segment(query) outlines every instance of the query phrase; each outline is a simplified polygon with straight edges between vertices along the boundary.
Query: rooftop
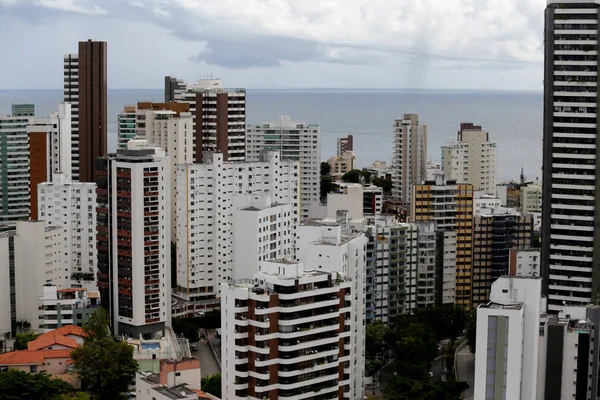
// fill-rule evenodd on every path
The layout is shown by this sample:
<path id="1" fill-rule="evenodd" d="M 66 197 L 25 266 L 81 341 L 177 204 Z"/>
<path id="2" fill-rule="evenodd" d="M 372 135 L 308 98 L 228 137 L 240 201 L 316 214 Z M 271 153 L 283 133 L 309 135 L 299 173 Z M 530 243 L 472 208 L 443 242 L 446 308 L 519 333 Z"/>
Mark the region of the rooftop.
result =
<path id="1" fill-rule="evenodd" d="M 17 365 L 31 365 L 44 363 L 46 359 L 59 358 L 70 358 L 70 355 L 73 349 L 67 349 L 65 350 L 26 350 L 16 351 L 0 354 L 0 366 Z"/>
<path id="2" fill-rule="evenodd" d="M 196 392 L 190 389 L 184 384 L 180 384 L 169 388 L 165 387 L 158 387 L 153 389 L 158 392 L 171 399 L 184 399 L 189 397 L 187 396 L 196 394 Z"/>
<path id="3" fill-rule="evenodd" d="M 73 339 L 56 333 L 53 331 L 40 336 L 36 339 L 28 343 L 27 342 L 28 350 L 40 350 L 50 346 L 57 345 L 68 347 L 74 349 L 78 347 L 77 342 Z"/>

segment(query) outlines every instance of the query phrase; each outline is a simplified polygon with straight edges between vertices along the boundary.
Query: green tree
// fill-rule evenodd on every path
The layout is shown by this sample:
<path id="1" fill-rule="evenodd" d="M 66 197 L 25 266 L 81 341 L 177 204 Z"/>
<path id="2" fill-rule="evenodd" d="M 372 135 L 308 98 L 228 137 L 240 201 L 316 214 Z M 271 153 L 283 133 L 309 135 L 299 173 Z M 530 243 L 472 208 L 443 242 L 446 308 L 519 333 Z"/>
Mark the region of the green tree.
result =
<path id="1" fill-rule="evenodd" d="M 417 322 L 412 322 L 408 325 L 396 330 L 393 339 L 393 356 L 397 367 L 397 371 L 407 377 L 418 380 L 427 378 L 431 363 L 437 354 L 437 346 L 434 333 L 425 324 Z"/>
<path id="2" fill-rule="evenodd" d="M 390 400 L 460 400 L 463 392 L 469 388 L 468 384 L 464 382 L 451 381 L 441 382 L 434 382 L 430 380 L 417 380 L 405 377 L 401 375 L 397 375 L 386 386 L 383 391 L 385 399 Z"/>
<path id="3" fill-rule="evenodd" d="M 327 194 L 333 192 L 337 186 L 333 181 L 331 177 L 329 176 L 322 176 L 320 180 L 320 197 L 322 201 L 326 201 Z"/>
<path id="4" fill-rule="evenodd" d="M 17 370 L 10 369 L 7 371 L 0 373 L 0 400 L 61 400 L 63 395 L 72 392 L 73 388 L 67 383 L 59 379 L 55 379 L 43 372 L 32 374 Z"/>
<path id="5" fill-rule="evenodd" d="M 342 181 L 352 183 L 360 183 L 360 178 L 362 175 L 362 171 L 357 169 L 353 169 L 342 176 Z"/>
<path id="6" fill-rule="evenodd" d="M 384 193 L 389 194 L 392 192 L 392 188 L 393 184 L 391 180 L 379 178 L 380 177 L 375 176 L 374 178 L 373 176 L 372 182 L 375 186 L 382 187 L 384 191 Z"/>
<path id="7" fill-rule="evenodd" d="M 221 398 L 221 372 L 213 375 L 201 379 L 201 386 L 202 390 L 219 398 Z"/>
<path id="8" fill-rule="evenodd" d="M 387 328 L 383 321 L 379 320 L 373 320 L 366 328 L 366 355 L 367 359 L 371 360 L 375 359 L 382 353 L 384 344 L 384 339 L 387 332 Z"/>
<path id="9" fill-rule="evenodd" d="M 200 339 L 199 335 L 198 328 L 195 324 L 190 322 L 185 319 L 173 318 L 172 321 L 172 328 L 176 334 L 182 335 L 186 338 L 191 342 L 198 342 Z"/>
<path id="10" fill-rule="evenodd" d="M 17 334 L 15 339 L 14 346 L 14 350 L 25 350 L 28 348 L 26 344 L 36 339 L 39 335 L 38 335 L 33 332 L 27 332 L 25 333 L 21 333 Z"/>
<path id="11" fill-rule="evenodd" d="M 121 393 L 126 392 L 131 384 L 133 384 L 138 366 L 137 362 L 133 359 L 133 348 L 127 342 L 114 340 L 108 329 L 109 320 L 107 312 L 100 307 L 90 318 L 84 327 L 87 336 L 82 346 L 74 350 L 71 355 L 74 369 L 80 375 L 82 386 L 102 400 L 117 399 Z"/>
<path id="12" fill-rule="evenodd" d="M 330 175 L 331 171 L 331 165 L 327 162 L 321 162 L 320 167 L 320 173 L 321 177 Z"/>
<path id="13" fill-rule="evenodd" d="M 91 399 L 89 395 L 83 392 L 77 392 L 73 393 L 65 394 L 61 395 L 60 400 L 91 400 Z"/>
<path id="14" fill-rule="evenodd" d="M 467 322 L 465 332 L 465 337 L 470 350 L 472 354 L 475 354 L 476 346 L 476 323 L 477 319 L 476 314 L 476 309 L 470 315 Z"/>

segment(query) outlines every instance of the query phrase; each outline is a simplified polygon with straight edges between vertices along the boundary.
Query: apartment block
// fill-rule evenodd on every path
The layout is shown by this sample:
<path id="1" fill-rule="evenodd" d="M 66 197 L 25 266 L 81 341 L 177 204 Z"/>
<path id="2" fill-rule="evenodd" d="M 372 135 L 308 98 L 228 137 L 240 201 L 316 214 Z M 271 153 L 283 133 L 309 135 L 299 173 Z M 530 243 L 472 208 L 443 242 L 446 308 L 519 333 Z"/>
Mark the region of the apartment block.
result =
<path id="1" fill-rule="evenodd" d="M 473 229 L 473 186 L 469 184 L 460 184 L 455 181 L 442 179 L 444 178 L 439 176 L 437 181 L 427 181 L 423 184 L 413 186 L 412 191 L 411 210 L 410 219 L 415 222 L 426 221 L 434 221 L 436 231 L 451 231 L 456 232 L 456 273 L 455 277 L 456 287 L 456 303 L 468 309 L 472 308 L 472 294 L 473 264 L 472 251 Z M 437 258 L 440 262 L 445 259 Z"/>
<path id="2" fill-rule="evenodd" d="M 236 275 L 234 262 L 236 258 L 235 247 L 246 248 L 244 240 L 260 240 L 261 250 L 256 259 L 243 259 L 249 263 L 243 268 L 256 268 L 257 262 L 272 257 L 283 257 L 291 242 L 294 228 L 298 224 L 299 204 L 298 196 L 300 166 L 298 162 L 282 161 L 279 152 L 264 152 L 258 162 L 243 162 L 225 161 L 222 153 L 208 153 L 204 155 L 202 164 L 190 164 L 177 166 L 177 256 L 177 285 L 180 292 L 193 299 L 200 300 L 214 298 L 218 293 L 220 283 L 232 280 Z M 242 218 L 253 219 L 252 223 L 246 227 L 235 219 L 238 214 Z M 258 197 L 255 204 L 257 211 L 240 209 L 252 206 L 252 196 Z M 244 238 L 255 235 L 255 239 Z M 240 195 L 248 195 L 245 200 Z"/>
<path id="3" fill-rule="evenodd" d="M 88 40 L 79 42 L 78 54 L 69 54 L 64 56 L 64 101 L 71 103 L 72 141 L 72 180 L 84 182 L 95 182 L 95 159 L 106 155 L 108 151 L 107 142 L 107 46 L 106 42 Z"/>
<path id="4" fill-rule="evenodd" d="M 222 353 L 223 362 L 222 397 L 226 399 L 243 398 L 344 398 L 355 399 L 364 397 L 364 329 L 363 324 L 364 310 L 360 310 L 363 282 L 358 283 L 359 291 L 355 291 L 355 282 L 351 277 L 328 270 L 327 267 L 337 265 L 331 259 L 324 268 L 305 269 L 306 263 L 280 261 L 264 261 L 254 279 L 222 284 Z"/>
<path id="5" fill-rule="evenodd" d="M 137 126 L 136 124 L 137 118 L 136 114 L 137 108 L 133 105 L 129 105 L 124 107 L 122 111 L 118 114 L 117 118 L 118 130 L 118 149 L 127 149 L 127 145 L 128 141 L 136 138 L 136 130 Z"/>
<path id="6" fill-rule="evenodd" d="M 473 225 L 473 289 L 473 307 L 488 301 L 492 283 L 501 276 L 508 275 L 510 270 L 510 251 L 514 248 L 531 248 L 533 243 L 533 218 L 531 214 L 522 215 L 519 211 L 503 208 L 497 208 L 488 213 L 481 213 L 474 216 Z"/>
<path id="7" fill-rule="evenodd" d="M 395 198 L 404 203 L 409 203 L 411 196 L 411 185 L 420 184 L 426 179 L 427 169 L 426 165 L 427 161 L 427 126 L 419 121 L 417 114 L 405 114 L 403 118 L 394 121 L 394 138 L 393 171 L 392 178 L 393 184 L 392 193 Z"/>
<path id="8" fill-rule="evenodd" d="M 457 232 L 448 230 L 436 230 L 436 261 L 435 294 L 435 305 L 439 307 L 449 304 L 456 304 L 456 276 L 457 272 L 456 265 L 457 237 Z"/>
<path id="9" fill-rule="evenodd" d="M 540 182 L 536 182 L 525 185 L 520 187 L 521 197 L 521 209 L 523 213 L 542 212 L 542 187 Z"/>
<path id="10" fill-rule="evenodd" d="M 224 89 L 220 79 L 202 79 L 193 84 L 187 84 L 173 77 L 165 77 L 165 102 L 189 103 L 191 113 L 194 118 L 194 160 L 197 164 L 202 161 L 203 153 L 207 151 L 222 153 L 225 161 L 244 161 L 246 157 L 245 141 L 246 131 L 246 96 L 245 89 Z"/>
<path id="11" fill-rule="evenodd" d="M 353 143 L 354 143 L 352 134 L 350 134 L 345 137 L 343 137 L 337 138 L 337 157 L 341 156 L 346 152 L 353 152 L 354 148 Z"/>
<path id="12" fill-rule="evenodd" d="M 416 223 L 418 231 L 418 238 L 417 242 L 418 246 L 416 285 L 415 291 L 416 297 L 414 304 L 414 308 L 431 307 L 435 306 L 436 294 L 436 263 L 437 259 L 436 244 L 436 234 L 435 223 L 432 221 L 422 222 Z M 401 252 L 398 256 L 401 259 L 403 255 Z M 404 256 L 408 257 L 410 253 L 405 253 Z"/>
<path id="13" fill-rule="evenodd" d="M 16 230 L 7 230 L 0 233 L 0 341 L 13 337 L 16 333 L 16 324 L 17 320 L 16 313 L 16 301 L 15 270 L 16 266 L 15 253 L 15 244 Z"/>
<path id="14" fill-rule="evenodd" d="M 97 160 L 98 192 L 97 222 L 98 226 L 98 284 L 102 297 L 108 304 L 115 333 L 136 337 L 152 338 L 158 333 L 165 334 L 165 330 L 171 319 L 170 245 L 171 215 L 169 197 L 171 190 L 170 160 L 160 148 L 150 148 L 146 141 L 131 140 L 128 144 L 128 148 Z"/>
<path id="15" fill-rule="evenodd" d="M 473 123 L 460 123 L 460 129 L 457 134 L 457 140 L 447 145 L 442 147 L 442 165 L 443 171 L 447 179 L 455 180 L 459 183 L 468 183 L 472 184 L 475 190 L 480 190 L 488 194 L 495 194 L 496 190 L 496 143 L 489 140 L 489 133 Z"/>
<path id="16" fill-rule="evenodd" d="M 330 165 L 331 169 L 330 175 L 336 180 L 340 180 L 344 174 L 356 168 L 356 158 L 353 151 L 345 151 L 340 155 L 329 158 L 327 162 Z"/>
<path id="17" fill-rule="evenodd" d="M 540 250 L 532 248 L 512 248 L 509 252 L 509 270 L 508 274 L 511 276 L 541 276 L 541 263 Z"/>
<path id="18" fill-rule="evenodd" d="M 320 147 L 320 125 L 293 122 L 289 116 L 280 116 L 276 121 L 259 125 L 247 127 L 246 140 L 246 160 L 251 161 L 256 161 L 263 150 L 273 150 L 281 152 L 282 161 L 300 161 L 300 197 L 301 217 L 304 221 L 310 217 L 309 212 L 311 204 L 318 204 L 320 196 L 320 164 L 321 160 Z"/>
<path id="19" fill-rule="evenodd" d="M 44 333 L 60 328 L 64 326 L 73 325 L 81 327 L 87 322 L 91 314 L 93 314 L 100 305 L 100 296 L 98 291 L 89 291 L 84 288 L 76 288 L 58 289 L 54 284 L 46 284 L 43 288 L 43 296 L 39 298 L 40 322 L 40 331 Z"/>
<path id="20" fill-rule="evenodd" d="M 426 176 L 425 180 L 436 180 L 438 176 L 443 174 L 442 166 L 443 165 L 439 163 L 432 160 L 427 160 L 426 165 Z"/>

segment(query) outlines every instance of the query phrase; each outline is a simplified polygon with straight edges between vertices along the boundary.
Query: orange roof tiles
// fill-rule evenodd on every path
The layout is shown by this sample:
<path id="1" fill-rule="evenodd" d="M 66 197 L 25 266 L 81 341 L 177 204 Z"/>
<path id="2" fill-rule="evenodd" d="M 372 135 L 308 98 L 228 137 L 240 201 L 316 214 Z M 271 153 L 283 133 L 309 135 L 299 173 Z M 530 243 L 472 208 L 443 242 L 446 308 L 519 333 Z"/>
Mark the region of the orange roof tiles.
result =
<path id="1" fill-rule="evenodd" d="M 60 358 L 70 358 L 71 349 L 66 350 L 25 350 L 9 352 L 9 353 L 0 354 L 0 365 L 19 365 L 42 364 L 45 359 Z"/>
<path id="2" fill-rule="evenodd" d="M 56 334 L 64 336 L 66 336 L 70 334 L 82 337 L 86 337 L 87 336 L 83 328 L 73 325 L 67 325 L 42 335 L 40 337 L 50 334 Z"/>
<path id="3" fill-rule="evenodd" d="M 56 344 L 72 348 L 73 349 L 79 346 L 74 339 L 55 333 L 55 330 L 42 335 L 27 344 L 29 350 L 39 350 Z"/>

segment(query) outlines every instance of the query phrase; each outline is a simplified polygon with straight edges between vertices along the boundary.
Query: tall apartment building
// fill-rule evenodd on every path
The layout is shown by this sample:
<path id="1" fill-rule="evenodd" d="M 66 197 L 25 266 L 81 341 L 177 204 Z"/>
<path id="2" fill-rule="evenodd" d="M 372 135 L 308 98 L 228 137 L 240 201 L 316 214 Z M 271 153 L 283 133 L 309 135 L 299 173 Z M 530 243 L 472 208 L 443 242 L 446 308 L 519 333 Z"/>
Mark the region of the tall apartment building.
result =
<path id="1" fill-rule="evenodd" d="M 293 242 L 293 231 L 298 222 L 299 205 L 298 198 L 300 166 L 298 162 L 282 161 L 279 152 L 264 152 L 260 162 L 241 162 L 225 161 L 222 153 L 206 153 L 201 164 L 177 165 L 177 188 L 177 286 L 185 295 L 197 300 L 214 298 L 218 293 L 220 282 L 232 280 L 240 271 L 234 271 L 237 245 L 244 249 L 243 240 L 259 241 L 261 248 L 259 253 L 252 252 L 257 258 L 239 260 L 249 263 L 245 268 L 256 268 L 258 261 L 274 257 L 286 257 L 289 244 Z M 238 223 L 237 216 L 248 222 L 247 226 Z M 256 201 L 250 197 L 243 199 L 241 195 L 262 197 Z M 258 210 L 243 210 L 252 206 Z M 243 236 L 255 236 L 253 240 Z"/>
<path id="2" fill-rule="evenodd" d="M 0 342 L 15 335 L 17 326 L 16 305 L 15 268 L 16 268 L 15 251 L 15 246 L 16 230 L 7 230 L 0 233 Z"/>
<path id="3" fill-rule="evenodd" d="M 57 226 L 63 228 L 66 232 L 66 242 L 68 249 L 68 268 L 70 283 L 70 287 L 97 290 L 97 250 L 96 245 L 97 223 L 96 216 L 97 202 L 96 183 L 71 182 L 65 174 L 54 174 L 52 182 L 38 184 L 38 218 L 47 222 L 47 226 Z"/>
<path id="4" fill-rule="evenodd" d="M 510 270 L 510 251 L 514 248 L 520 249 L 533 247 L 533 218 L 531 214 L 522 215 L 519 211 L 503 208 L 499 208 L 480 213 L 474 216 L 473 227 L 473 286 L 472 290 L 473 306 L 488 302 L 492 283 L 501 276 L 508 275 Z"/>
<path id="5" fill-rule="evenodd" d="M 541 258 L 539 249 L 529 248 L 514 248 L 509 250 L 509 270 L 508 275 L 513 276 L 541 276 L 541 264 L 540 266 Z"/>
<path id="6" fill-rule="evenodd" d="M 107 141 L 107 43 L 90 40 L 79 42 L 78 54 L 69 54 L 64 56 L 64 101 L 71 103 L 72 109 L 72 138 L 71 142 L 72 152 L 72 179 L 83 182 L 95 182 L 95 159 L 108 153 Z"/>
<path id="7" fill-rule="evenodd" d="M 204 151 L 221 152 L 226 161 L 245 161 L 246 109 L 246 96 L 245 89 L 224 89 L 220 79 L 202 79 L 194 84 L 187 84 L 173 77 L 165 77 L 165 102 L 189 103 L 191 112 L 194 118 L 194 159 L 196 163 L 201 163 Z"/>
<path id="8" fill-rule="evenodd" d="M 542 212 L 542 185 L 538 182 L 534 182 L 536 183 L 531 183 L 520 188 L 521 196 L 521 209 L 523 213 Z"/>
<path id="9" fill-rule="evenodd" d="M 455 180 L 459 183 L 469 183 L 473 185 L 475 190 L 480 190 L 488 194 L 496 194 L 496 143 L 489 140 L 489 133 L 483 130 L 481 126 L 477 126 L 472 123 L 460 123 L 460 129 L 457 134 L 457 140 L 447 145 L 442 147 L 442 165 L 443 171 L 447 179 Z"/>
<path id="10" fill-rule="evenodd" d="M 436 234 L 435 223 L 431 221 L 426 222 L 424 221 L 416 224 L 418 229 L 418 254 L 417 265 L 416 288 L 416 301 L 415 305 L 417 308 L 426 307 L 434 307 L 436 298 L 436 264 L 437 260 L 436 243 Z M 399 256 L 402 257 L 402 252 Z M 405 254 L 406 258 L 409 255 Z"/>
<path id="11" fill-rule="evenodd" d="M 362 284 L 355 291 L 355 281 L 350 277 L 305 263 L 278 261 L 261 262 L 261 271 L 252 279 L 222 284 L 222 306 L 221 310 L 222 330 L 221 352 L 223 362 L 222 399 L 251 398 L 314 398 L 358 399 L 364 397 L 364 325 L 364 310 L 361 310 Z M 335 265 L 331 260 L 326 266 Z"/>
<path id="12" fill-rule="evenodd" d="M 403 119 L 394 120 L 394 138 L 393 171 L 392 178 L 393 184 L 392 193 L 394 197 L 405 203 L 410 202 L 411 190 L 411 186 L 422 183 L 426 178 L 427 170 L 426 166 L 427 160 L 427 126 L 419 121 L 417 114 L 405 114 Z"/>
<path id="13" fill-rule="evenodd" d="M 331 168 L 330 174 L 335 180 L 340 179 L 345 173 L 349 172 L 355 168 L 356 158 L 353 151 L 346 151 L 340 155 L 329 158 L 327 162 Z"/>
<path id="14" fill-rule="evenodd" d="M 27 128 L 34 115 L 34 104 L 12 104 L 12 115 L 0 117 L 0 223 L 30 218 L 29 169 L 29 148 Z"/>
<path id="15" fill-rule="evenodd" d="M 310 217 L 309 212 L 311 204 L 318 204 L 320 196 L 320 129 L 319 125 L 291 121 L 291 116 L 280 116 L 275 122 L 247 127 L 246 148 L 246 160 L 251 161 L 256 161 L 263 150 L 275 150 L 280 152 L 283 161 L 300 161 L 300 197 L 301 217 L 305 220 Z"/>
<path id="16" fill-rule="evenodd" d="M 170 243 L 171 217 L 169 197 L 170 193 L 170 160 L 160 148 L 149 148 L 147 142 L 133 140 L 128 143 L 128 149 L 97 159 L 98 193 L 97 223 L 98 227 L 98 284 L 103 300 L 108 304 L 115 333 L 138 337 L 151 338 L 159 332 L 165 333 L 165 328 L 171 321 Z"/>
<path id="17" fill-rule="evenodd" d="M 598 194 L 596 187 L 597 150 L 596 152 L 598 91 L 597 71 L 598 53 L 597 44 L 599 3 L 589 0 L 575 2 L 550 0 L 547 4 L 545 15 L 544 131 L 543 180 L 542 260 L 544 284 L 544 293 L 548 296 L 548 311 L 559 311 L 564 304 L 571 305 L 586 304 L 600 295 L 600 262 L 596 213 Z"/>
<path id="18" fill-rule="evenodd" d="M 137 129 L 136 121 L 137 119 L 136 114 L 137 108 L 133 105 L 126 105 L 123 109 L 117 116 L 118 132 L 118 149 L 127 149 L 127 145 L 128 141 L 136 138 L 136 127 Z"/>
<path id="19" fill-rule="evenodd" d="M 470 309 L 472 305 L 472 279 L 473 267 L 472 260 L 473 208 L 473 186 L 469 184 L 460 184 L 450 180 L 446 181 L 440 176 L 437 181 L 427 181 L 423 184 L 412 186 L 411 213 L 411 221 L 434 221 L 436 231 L 456 231 L 456 273 L 455 277 L 456 287 L 456 303 Z M 445 258 L 446 263 L 452 258 Z M 437 258 L 441 263 L 444 259 Z"/>
<path id="20" fill-rule="evenodd" d="M 438 307 L 448 304 L 456 304 L 456 276 L 457 272 L 456 267 L 457 235 L 457 231 L 443 230 L 436 230 L 436 268 L 435 291 L 435 305 Z"/>
<path id="21" fill-rule="evenodd" d="M 350 151 L 350 152 L 354 151 L 353 140 L 353 136 L 354 135 L 350 134 L 346 136 L 348 137 L 342 137 L 337 139 L 337 156 L 339 157 L 346 152 Z"/>

